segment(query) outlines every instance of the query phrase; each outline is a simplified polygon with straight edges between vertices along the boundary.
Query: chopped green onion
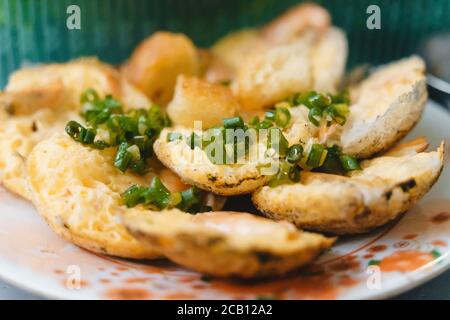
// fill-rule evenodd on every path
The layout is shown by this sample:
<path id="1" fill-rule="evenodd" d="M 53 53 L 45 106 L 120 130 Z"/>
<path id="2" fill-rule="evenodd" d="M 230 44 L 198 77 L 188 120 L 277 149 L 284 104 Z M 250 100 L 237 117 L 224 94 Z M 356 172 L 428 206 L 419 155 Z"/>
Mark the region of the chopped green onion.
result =
<path id="1" fill-rule="evenodd" d="M 265 119 L 269 120 L 273 122 L 275 121 L 276 117 L 276 110 L 270 110 L 265 112 Z"/>
<path id="2" fill-rule="evenodd" d="M 123 192 L 121 196 L 126 206 L 130 208 L 135 206 L 141 203 L 143 203 L 144 199 L 143 196 L 145 189 L 144 187 L 139 187 L 135 185 L 134 185 L 130 187 L 124 192 Z"/>
<path id="3" fill-rule="evenodd" d="M 98 141 L 94 141 L 94 142 L 91 146 L 96 149 L 100 149 L 100 150 L 104 149 L 108 147 L 110 147 L 110 145 L 104 141 L 100 140 L 96 140 Z"/>
<path id="4" fill-rule="evenodd" d="M 120 171 L 125 172 L 126 170 L 129 166 L 133 158 L 130 152 L 127 151 L 128 145 L 128 143 L 124 142 L 119 145 L 119 146 L 114 162 L 114 164 Z"/>
<path id="5" fill-rule="evenodd" d="M 170 120 L 161 111 L 160 106 L 154 105 L 147 109 L 132 109 L 126 115 L 123 111 L 122 103 L 110 95 L 105 96 L 102 100 L 97 93 L 93 89 L 89 89 L 82 93 L 80 100 L 83 105 L 83 109 L 81 115 L 89 126 L 87 128 L 75 121 L 69 121 L 66 126 L 66 132 L 73 140 L 97 149 L 103 149 L 109 147 L 118 147 L 115 158 L 114 165 L 124 172 L 129 169 L 137 173 L 142 174 L 146 172 L 146 163 L 145 158 L 150 157 L 153 153 L 153 144 L 162 129 L 170 124 Z"/>
<path id="6" fill-rule="evenodd" d="M 309 104 L 312 108 L 317 108 L 322 109 L 328 105 L 332 102 L 331 98 L 327 95 L 317 93 L 312 95 L 311 95 L 308 100 Z"/>
<path id="7" fill-rule="evenodd" d="M 130 164 L 128 168 L 135 173 L 142 175 L 146 173 L 147 172 L 146 167 L 146 162 L 145 160 L 141 158 L 140 160 L 134 161 Z"/>
<path id="8" fill-rule="evenodd" d="M 149 148 L 150 150 L 151 148 L 151 139 L 148 138 L 148 136 L 136 136 L 129 140 L 133 140 L 131 142 L 137 146 L 142 154 L 144 155 L 148 155 Z"/>
<path id="9" fill-rule="evenodd" d="M 244 123 L 243 119 L 239 116 L 235 116 L 237 117 L 227 118 L 223 119 L 223 124 L 224 128 L 228 129 L 233 128 L 240 128 L 244 127 Z"/>
<path id="10" fill-rule="evenodd" d="M 258 129 L 267 129 L 272 127 L 273 125 L 274 124 L 270 121 L 268 120 L 264 120 L 260 122 L 259 125 Z"/>
<path id="11" fill-rule="evenodd" d="M 157 176 L 155 176 L 152 180 L 148 189 L 145 195 L 146 200 L 146 204 L 151 204 L 155 205 L 159 208 L 161 209 L 165 208 L 169 205 L 170 201 L 170 191 L 168 190 Z"/>
<path id="12" fill-rule="evenodd" d="M 289 179 L 293 182 L 299 182 L 300 180 L 300 167 L 297 165 L 293 165 L 289 170 L 289 175 L 288 173 Z"/>
<path id="13" fill-rule="evenodd" d="M 288 149 L 288 150 L 286 158 L 288 162 L 293 163 L 297 163 L 301 159 L 303 152 L 303 148 L 300 144 L 296 144 L 292 146 Z"/>
<path id="14" fill-rule="evenodd" d="M 131 154 L 133 162 L 134 161 L 139 161 L 141 158 L 139 147 L 136 145 L 131 145 L 125 150 Z"/>
<path id="15" fill-rule="evenodd" d="M 285 161 L 282 161 L 279 163 L 279 167 L 277 172 L 274 176 L 273 175 L 269 181 L 268 185 L 272 188 L 276 187 L 283 184 L 289 184 L 297 182 L 301 181 L 300 180 L 300 169 L 298 165 L 293 165 Z"/>
<path id="16" fill-rule="evenodd" d="M 280 107 L 276 109 L 275 117 L 275 121 L 276 125 L 282 128 L 283 128 L 287 127 L 291 119 L 291 115 L 288 109 L 283 107 Z"/>
<path id="17" fill-rule="evenodd" d="M 344 92 L 338 95 L 333 96 L 328 94 L 323 94 L 312 91 L 292 95 L 282 102 L 275 105 L 277 106 L 283 104 L 286 106 L 303 105 L 310 110 L 308 117 L 309 119 L 314 125 L 319 126 L 322 118 L 327 119 L 327 126 L 331 122 L 335 122 L 340 125 L 344 125 L 346 123 L 346 119 L 349 113 L 349 106 L 350 100 L 347 92 Z"/>
<path id="18" fill-rule="evenodd" d="M 180 210 L 187 211 L 191 208 L 199 203 L 198 190 L 196 187 L 192 187 L 186 190 L 185 190 L 180 193 L 181 197 L 181 201 L 177 206 Z"/>
<path id="19" fill-rule="evenodd" d="M 91 89 L 88 89 L 82 93 L 80 99 L 81 103 L 99 101 L 100 99 L 96 91 L 95 90 L 90 88 Z"/>
<path id="20" fill-rule="evenodd" d="M 319 126 L 320 124 L 320 120 L 322 116 L 322 110 L 321 110 L 318 108 L 311 108 L 308 115 L 308 118 L 312 124 L 313 123 L 315 126 Z"/>
<path id="21" fill-rule="evenodd" d="M 267 145 L 268 149 L 273 149 L 282 157 L 284 157 L 289 147 L 289 143 L 279 128 L 271 128 L 269 131 L 268 136 L 268 140 Z"/>
<path id="22" fill-rule="evenodd" d="M 350 111 L 348 104 L 340 103 L 336 104 L 334 104 L 332 105 L 336 111 L 337 115 L 338 115 L 345 118 L 346 117 L 349 115 Z"/>
<path id="23" fill-rule="evenodd" d="M 250 120 L 249 124 L 251 127 L 255 127 L 255 128 L 259 126 L 260 120 L 256 115 L 255 117 L 254 117 Z"/>
<path id="24" fill-rule="evenodd" d="M 361 170 L 361 169 L 360 165 L 358 161 L 355 157 L 348 155 L 341 155 L 339 158 L 343 167 L 346 171 Z"/>
<path id="25" fill-rule="evenodd" d="M 180 192 L 175 192 L 170 195 L 170 205 L 171 207 L 175 207 L 181 203 L 182 199 L 182 197 Z"/>
<path id="26" fill-rule="evenodd" d="M 331 96 L 333 103 L 337 104 L 340 103 L 348 105 L 350 104 L 350 98 L 348 90 L 346 90 L 336 95 Z"/>
<path id="27" fill-rule="evenodd" d="M 306 165 L 312 168 L 316 168 L 321 166 L 324 162 L 327 154 L 327 150 L 326 149 L 323 145 L 319 144 L 313 144 L 309 153 L 306 163 Z"/>
<path id="28" fill-rule="evenodd" d="M 344 104 L 333 104 L 327 107 L 325 112 L 330 115 L 331 118 L 341 125 L 344 125 L 346 121 L 346 117 L 347 117 L 349 113 L 349 109 L 348 105 Z"/>
<path id="29" fill-rule="evenodd" d="M 339 157 L 341 153 L 341 152 L 340 148 L 336 145 L 332 145 L 334 146 L 328 148 L 327 150 L 328 150 L 326 158 L 323 164 L 319 169 L 318 167 L 318 171 L 327 173 L 336 174 L 344 174 L 345 172 L 341 164 Z"/>
<path id="30" fill-rule="evenodd" d="M 187 212 L 192 213 L 211 211 L 211 207 L 205 206 L 200 203 L 201 192 L 196 187 L 192 187 L 184 191 L 171 193 L 164 185 L 159 178 L 155 176 L 152 180 L 149 187 L 144 187 L 133 185 L 124 192 L 121 195 L 123 202 L 127 207 L 133 207 L 140 204 L 156 206 L 158 209 L 171 208 L 175 207 Z"/>
<path id="31" fill-rule="evenodd" d="M 315 91 L 311 91 L 309 92 L 298 94 L 295 98 L 296 105 L 301 105 L 301 104 L 307 107 L 307 108 L 311 108 L 313 107 L 310 102 L 310 98 L 317 94 Z"/>
<path id="32" fill-rule="evenodd" d="M 86 130 L 82 125 L 75 121 L 69 121 L 66 125 L 65 130 L 68 135 L 76 141 L 81 142 L 82 142 L 82 133 L 85 129 Z"/>
<path id="33" fill-rule="evenodd" d="M 92 144 L 94 141 L 96 133 L 94 129 L 89 128 L 85 130 L 82 135 L 82 143 L 85 144 Z"/>

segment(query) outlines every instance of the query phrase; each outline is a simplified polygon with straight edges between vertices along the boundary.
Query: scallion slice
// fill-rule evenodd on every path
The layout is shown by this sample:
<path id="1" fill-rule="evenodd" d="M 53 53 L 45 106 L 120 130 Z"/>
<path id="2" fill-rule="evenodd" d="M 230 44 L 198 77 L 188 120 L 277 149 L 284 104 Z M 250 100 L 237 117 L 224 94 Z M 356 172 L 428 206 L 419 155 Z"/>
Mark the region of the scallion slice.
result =
<path id="1" fill-rule="evenodd" d="M 299 144 L 294 144 L 296 145 L 292 145 L 288 150 L 286 157 L 287 161 L 294 164 L 295 163 L 299 162 L 301 160 L 303 152 L 303 147 Z"/>
<path id="2" fill-rule="evenodd" d="M 170 198 L 170 191 L 168 190 L 157 176 L 155 176 L 152 180 L 145 196 L 146 198 L 146 204 L 152 204 L 157 206 L 157 207 L 161 209 L 166 208 L 169 204 L 171 199 Z"/>
<path id="3" fill-rule="evenodd" d="M 228 129 L 235 128 L 240 128 L 244 127 L 244 122 L 242 118 L 243 117 L 237 116 L 235 117 L 227 118 L 223 119 L 223 124 L 224 128 Z"/>
<path id="4" fill-rule="evenodd" d="M 190 188 L 181 192 L 181 199 L 182 199 L 179 205 L 177 206 L 180 210 L 187 211 L 194 206 L 198 204 L 199 204 L 198 189 L 194 186 Z"/>
<path id="5" fill-rule="evenodd" d="M 358 161 L 355 157 L 348 155 L 340 155 L 339 159 L 340 159 L 342 166 L 346 171 L 361 170 L 361 169 L 360 165 Z"/>
<path id="6" fill-rule="evenodd" d="M 264 120 L 259 123 L 258 129 L 268 129 L 272 127 L 273 127 L 273 123 L 271 121 L 267 120 Z"/>
<path id="7" fill-rule="evenodd" d="M 142 203 L 143 203 L 144 200 L 143 195 L 145 188 L 143 187 L 139 187 L 135 185 L 134 185 L 130 187 L 127 190 L 121 194 L 121 196 L 126 206 L 130 208 Z"/>
<path id="8" fill-rule="evenodd" d="M 119 146 L 114 162 L 115 167 L 117 167 L 120 171 L 125 172 L 126 170 L 129 166 L 133 158 L 132 154 L 129 152 L 127 150 L 129 146 L 128 143 L 124 142 L 119 145 Z"/>
<path id="9" fill-rule="evenodd" d="M 321 166 L 325 160 L 327 153 L 327 151 L 325 147 L 321 144 L 313 144 L 309 153 L 306 163 L 306 165 L 312 168 L 316 168 Z"/>
<path id="10" fill-rule="evenodd" d="M 284 157 L 289 147 L 289 143 L 279 128 L 273 128 L 269 129 L 267 145 L 268 149 L 273 149 L 282 157 Z"/>
<path id="11" fill-rule="evenodd" d="M 289 171 L 288 175 L 290 180 L 295 183 L 300 181 L 300 167 L 297 165 L 293 165 L 289 170 Z"/>
<path id="12" fill-rule="evenodd" d="M 270 121 L 274 122 L 276 118 L 276 110 L 270 110 L 265 112 L 265 119 L 269 120 Z"/>
<path id="13" fill-rule="evenodd" d="M 322 110 L 318 108 L 314 108 L 314 107 L 310 109 L 308 114 L 308 118 L 312 124 L 313 123 L 315 126 L 319 126 L 320 124 L 320 120 L 322 116 Z"/>
<path id="14" fill-rule="evenodd" d="M 134 185 L 129 188 L 124 192 L 121 195 L 123 202 L 127 207 L 133 207 L 141 204 L 153 206 L 157 207 L 158 209 L 171 208 L 178 208 L 181 210 L 191 213 L 210 211 L 211 207 L 201 205 L 201 193 L 195 186 L 183 191 L 171 193 L 156 175 L 152 180 L 149 187 L 145 187 Z"/>
<path id="15" fill-rule="evenodd" d="M 284 128 L 288 126 L 290 122 L 291 118 L 291 115 L 288 109 L 284 107 L 280 107 L 276 109 L 275 117 L 275 121 L 276 125 L 282 128 Z"/>
<path id="16" fill-rule="evenodd" d="M 311 95 L 308 100 L 309 103 L 312 108 L 317 108 L 322 109 L 328 105 L 332 102 L 331 98 L 327 95 L 319 94 L 321 93 L 317 93 Z"/>

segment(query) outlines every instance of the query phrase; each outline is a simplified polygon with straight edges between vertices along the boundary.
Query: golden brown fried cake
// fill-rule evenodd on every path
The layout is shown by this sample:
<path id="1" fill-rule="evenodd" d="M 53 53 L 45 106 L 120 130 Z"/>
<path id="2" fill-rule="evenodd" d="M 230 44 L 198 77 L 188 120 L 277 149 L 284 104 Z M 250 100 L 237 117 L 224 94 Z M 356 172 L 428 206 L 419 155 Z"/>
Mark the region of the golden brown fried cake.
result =
<path id="1" fill-rule="evenodd" d="M 331 26 L 331 19 L 330 15 L 326 9 L 314 3 L 310 3 L 306 2 L 292 7 L 281 15 L 263 27 L 261 31 L 263 38 L 270 43 L 273 44 L 285 43 L 296 38 L 306 31 L 324 32 Z"/>
<path id="2" fill-rule="evenodd" d="M 171 132 L 181 134 L 188 138 L 194 130 L 181 127 L 167 128 L 162 131 L 160 137 L 155 141 L 154 148 L 155 153 L 160 161 L 166 166 L 175 172 L 185 182 L 196 186 L 204 190 L 210 191 L 216 194 L 225 196 L 249 193 L 255 190 L 266 183 L 267 178 L 261 174 L 257 162 L 250 162 L 243 164 L 216 164 L 212 163 L 205 152 L 197 146 L 193 151 L 184 139 L 175 140 L 169 142 L 166 136 Z M 250 152 L 256 152 L 257 146 L 255 145 Z"/>
<path id="3" fill-rule="evenodd" d="M 334 243 L 335 238 L 327 238 L 318 234 L 303 232 L 295 228 L 292 224 L 285 222 L 275 222 L 245 213 L 233 212 L 215 212 L 200 214 L 194 216 L 176 211 L 168 211 L 146 214 L 135 212 L 125 215 L 123 219 L 128 230 L 139 239 L 151 247 L 156 248 L 171 260 L 181 265 L 200 272 L 221 277 L 230 277 L 251 278 L 264 276 L 283 275 L 289 271 L 310 263 L 322 252 Z"/>
<path id="4" fill-rule="evenodd" d="M 177 76 L 180 74 L 191 75 L 198 75 L 200 72 L 200 57 L 198 52 L 191 40 L 183 34 L 178 34 L 167 32 L 157 32 L 143 41 L 134 51 L 129 60 L 121 69 L 122 74 L 147 95 L 152 101 L 162 104 L 166 104 L 172 97 Z"/>
<path id="5" fill-rule="evenodd" d="M 341 135 L 340 143 L 344 152 L 361 158 L 367 158 L 378 152 L 388 149 L 408 133 L 418 121 L 425 107 L 428 95 L 426 86 L 425 65 L 421 58 L 415 56 L 381 66 L 376 71 L 351 90 L 352 105 L 350 113 Z"/>
<path id="6" fill-rule="evenodd" d="M 171 119 L 174 125 L 180 125 L 188 127 L 194 127 L 194 121 L 201 121 L 204 129 L 222 124 L 222 119 L 234 116 L 239 109 L 239 105 L 236 99 L 232 94 L 229 88 L 219 84 L 209 83 L 198 78 L 181 75 L 179 75 L 176 84 L 174 96 L 167 107 L 167 113 Z"/>
<path id="7" fill-rule="evenodd" d="M 161 166 L 152 166 L 153 171 L 144 176 L 121 172 L 113 166 L 115 153 L 113 148 L 99 150 L 84 146 L 74 141 L 66 135 L 55 135 L 50 138 L 39 143 L 30 155 L 27 164 L 34 205 L 53 230 L 67 240 L 91 251 L 129 258 L 149 258 L 160 256 L 157 252 L 139 243 L 125 230 L 120 221 L 120 216 L 127 213 L 128 209 L 122 205 L 120 194 L 132 185 L 146 186 L 154 175 L 158 175 L 171 192 L 179 191 L 186 187 L 174 174 Z M 208 204 L 215 209 L 221 209 L 224 201 L 212 199 Z M 149 212 L 145 208 L 142 212 Z"/>
<path id="8" fill-rule="evenodd" d="M 266 186 L 254 193 L 252 199 L 254 203 L 266 216 L 278 220 L 287 220 L 302 228 L 329 233 L 342 234 L 362 233 L 384 224 L 394 219 L 411 208 L 419 199 L 423 197 L 437 180 L 443 168 L 443 159 L 444 147 L 443 143 L 435 152 L 422 152 L 424 144 L 422 139 L 412 144 L 401 146 L 385 155 L 361 162 L 362 170 L 353 172 L 351 176 L 340 176 L 322 173 L 302 172 L 300 183 L 283 185 L 273 188 Z"/>
<path id="9" fill-rule="evenodd" d="M 282 100 L 295 93 L 313 90 L 324 90 L 335 93 L 344 73 L 347 54 L 347 42 L 344 34 L 336 28 L 330 28 L 327 32 L 321 33 L 307 32 L 291 41 L 248 56 L 236 72 L 236 76 L 231 86 L 233 92 L 237 97 L 243 110 L 250 111 L 263 109 L 269 107 L 275 103 Z"/>
<path id="10" fill-rule="evenodd" d="M 123 102 L 126 108 L 147 108 L 151 103 L 146 97 L 125 80 L 121 78 L 118 72 L 110 66 L 92 58 L 90 59 L 81 59 L 63 64 L 54 64 L 22 69 L 12 75 L 6 88 L 0 95 L 0 181 L 9 189 L 30 200 L 26 178 L 26 170 L 23 162 L 37 143 L 47 138 L 55 132 L 64 132 L 64 126 L 70 120 L 78 120 L 78 114 L 81 109 L 80 96 L 87 88 L 96 89 L 100 96 L 111 94 Z"/>

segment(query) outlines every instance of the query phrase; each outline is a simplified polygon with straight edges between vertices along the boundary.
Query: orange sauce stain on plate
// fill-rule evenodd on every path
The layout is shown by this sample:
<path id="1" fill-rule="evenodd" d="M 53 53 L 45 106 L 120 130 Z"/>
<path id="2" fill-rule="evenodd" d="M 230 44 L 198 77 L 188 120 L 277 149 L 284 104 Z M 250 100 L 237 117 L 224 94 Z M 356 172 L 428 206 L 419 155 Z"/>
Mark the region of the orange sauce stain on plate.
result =
<path id="1" fill-rule="evenodd" d="M 125 283 L 130 283 L 128 284 L 135 283 L 140 283 L 140 284 L 149 282 L 150 280 L 150 278 L 140 277 L 132 277 L 134 278 L 129 278 L 125 280 Z"/>
<path id="2" fill-rule="evenodd" d="M 440 212 L 432 217 L 431 220 L 434 223 L 439 224 L 444 223 L 450 220 L 450 213 L 448 212 Z"/>
<path id="3" fill-rule="evenodd" d="M 197 297 L 192 293 L 171 293 L 173 294 L 168 294 L 163 297 L 163 299 L 174 300 L 189 300 L 194 299 Z"/>
<path id="4" fill-rule="evenodd" d="M 446 242 L 442 240 L 436 240 L 431 243 L 435 246 L 443 246 L 443 247 L 447 246 L 447 242 Z"/>
<path id="5" fill-rule="evenodd" d="M 383 251 L 387 249 L 387 246 L 385 245 L 377 245 L 370 247 L 368 250 L 368 251 L 373 252 L 379 252 Z"/>
<path id="6" fill-rule="evenodd" d="M 399 271 L 402 272 L 414 271 L 427 264 L 433 261 L 433 257 L 430 253 L 417 251 L 413 250 L 407 251 L 400 251 L 393 253 L 393 254 L 382 259 L 379 265 L 380 269 L 385 272 Z"/>
<path id="7" fill-rule="evenodd" d="M 89 282 L 88 282 L 84 280 L 76 281 L 75 279 L 67 278 L 68 279 L 64 279 L 61 283 L 64 287 L 68 289 L 71 288 L 81 288 L 79 289 L 85 288 L 89 286 Z"/>
<path id="8" fill-rule="evenodd" d="M 304 299 L 336 299 L 339 292 L 339 284 L 333 284 L 331 275 L 327 274 L 322 275 L 300 276 L 288 277 L 283 279 L 268 281 L 269 280 L 253 283 L 239 283 L 222 280 L 212 280 L 210 283 L 213 288 L 220 291 L 224 291 L 233 294 L 263 296 L 275 296 L 281 298 Z M 343 282 L 349 283 L 346 278 Z"/>
<path id="9" fill-rule="evenodd" d="M 360 282 L 356 280 L 347 275 L 342 275 L 344 276 L 341 276 L 338 282 L 339 285 L 346 286 L 346 287 L 353 286 L 359 283 Z"/>
<path id="10" fill-rule="evenodd" d="M 147 290 L 140 288 L 125 287 L 123 288 L 113 288 L 108 290 L 105 294 L 105 298 L 109 299 L 120 300 L 139 300 L 148 299 L 152 296 L 150 294 Z"/>
<path id="11" fill-rule="evenodd" d="M 331 264 L 330 267 L 333 271 L 340 271 L 357 270 L 360 266 L 360 262 L 353 256 L 345 258 L 344 258 L 337 261 Z"/>

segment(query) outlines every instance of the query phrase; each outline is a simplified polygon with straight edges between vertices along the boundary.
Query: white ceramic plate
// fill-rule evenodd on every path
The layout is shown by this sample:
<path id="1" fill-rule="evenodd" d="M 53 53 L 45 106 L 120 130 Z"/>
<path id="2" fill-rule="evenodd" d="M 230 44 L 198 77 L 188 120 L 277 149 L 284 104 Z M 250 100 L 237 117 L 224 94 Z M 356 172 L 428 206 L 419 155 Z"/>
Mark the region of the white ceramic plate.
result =
<path id="1" fill-rule="evenodd" d="M 248 283 L 241 283 L 223 280 L 203 278 L 200 274 L 183 269 L 165 261 L 148 262 L 128 261 L 90 253 L 62 240 L 52 232 L 38 215 L 32 205 L 0 187 L 0 276 L 12 283 L 27 290 L 52 298 L 87 299 L 243 299 L 266 298 L 291 299 L 351 299 L 384 298 L 398 294 L 417 286 L 447 270 L 450 264 L 449 254 L 450 238 L 450 174 L 448 153 L 450 142 L 450 115 L 434 103 L 430 102 L 421 121 L 407 139 L 426 134 L 434 149 L 442 139 L 446 139 L 446 166 L 438 182 L 424 199 L 400 219 L 378 230 L 362 236 L 343 238 L 312 267 L 285 278 Z"/>

